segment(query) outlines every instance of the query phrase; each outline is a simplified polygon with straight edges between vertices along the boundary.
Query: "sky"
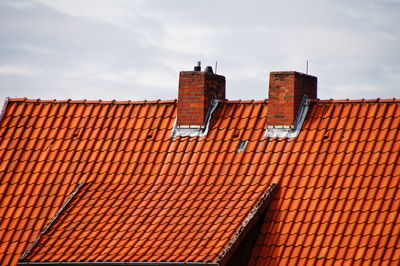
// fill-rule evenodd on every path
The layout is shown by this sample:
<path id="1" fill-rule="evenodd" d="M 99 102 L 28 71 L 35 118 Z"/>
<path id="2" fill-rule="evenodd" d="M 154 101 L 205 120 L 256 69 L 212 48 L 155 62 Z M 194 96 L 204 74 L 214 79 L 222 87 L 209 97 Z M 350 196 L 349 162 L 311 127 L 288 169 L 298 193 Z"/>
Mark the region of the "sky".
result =
<path id="1" fill-rule="evenodd" d="M 296 71 L 305 73 L 308 61 L 308 73 L 318 77 L 318 99 L 400 98 L 400 0 L 329 0 L 295 0 L 289 1 L 251 0 L 247 1 L 221 0 L 184 1 L 180 0 L 0 0 L 0 102 L 7 97 L 26 97 L 30 99 L 47 99 L 132 100 L 177 99 L 179 72 L 192 70 L 197 61 L 201 61 L 203 66 L 211 65 L 214 69 L 217 62 L 217 73 L 226 77 L 226 95 L 229 100 L 260 100 L 268 98 L 269 71 Z"/>

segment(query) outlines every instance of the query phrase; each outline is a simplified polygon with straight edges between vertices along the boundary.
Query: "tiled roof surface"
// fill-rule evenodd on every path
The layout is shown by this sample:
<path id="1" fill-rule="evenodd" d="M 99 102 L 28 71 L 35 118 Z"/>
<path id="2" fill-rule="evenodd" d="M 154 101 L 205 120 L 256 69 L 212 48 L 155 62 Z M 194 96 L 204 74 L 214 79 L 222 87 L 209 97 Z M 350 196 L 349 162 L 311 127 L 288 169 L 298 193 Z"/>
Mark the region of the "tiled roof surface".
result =
<path id="1" fill-rule="evenodd" d="M 266 102 L 249 102 L 230 104 L 221 104 L 213 120 L 207 138 L 170 138 L 176 114 L 175 102 L 118 103 L 54 102 L 15 100 L 9 103 L 1 124 L 1 211 L 5 214 L 1 224 L 1 258 L 4 263 L 16 260 L 55 214 L 72 191 L 84 180 L 88 183 L 70 204 L 67 212 L 68 216 L 56 220 L 72 229 L 66 231 L 69 235 L 50 234 L 55 238 L 44 243 L 45 255 L 38 249 L 29 259 L 34 260 L 146 260 L 216 260 L 254 205 L 266 190 L 269 184 L 263 174 L 267 165 L 261 159 L 263 154 L 256 151 L 265 130 Z M 245 152 L 235 152 L 241 140 L 250 140 Z M 52 251 L 45 244 L 57 241 Z M 103 255 L 110 251 L 111 258 Z"/>
<path id="2" fill-rule="evenodd" d="M 79 183 L 87 179 L 88 175 L 82 173 L 83 165 L 79 163 L 80 153 L 82 149 L 78 144 L 82 145 L 74 135 L 77 129 L 83 126 L 80 117 L 89 115 L 88 111 L 81 113 L 83 105 L 32 101 L 26 101 L 22 99 L 9 100 L 6 111 L 3 116 L 0 125 L 0 265 L 15 265 L 20 256 L 37 236 L 47 223 L 55 214 L 67 197 Z"/>
<path id="3" fill-rule="evenodd" d="M 21 100 L 11 100 L 0 125 L 0 218 L 0 264 L 14 263 L 49 222 L 79 183 L 86 182 L 39 240 L 25 260 L 31 261 L 92 260 L 116 261 L 216 261 L 256 203 L 272 183 L 278 183 L 278 189 L 265 216 L 265 220 L 253 251 L 250 263 L 268 264 L 290 262 L 367 262 L 380 261 L 399 263 L 400 244 L 398 240 L 400 225 L 397 218 L 400 201 L 398 194 L 400 174 L 400 102 L 395 100 L 351 101 L 314 101 L 299 137 L 293 139 L 264 137 L 267 113 L 267 102 L 223 102 L 213 114 L 208 135 L 203 138 L 170 138 L 176 112 L 175 102 L 54 102 Z M 244 152 L 237 152 L 240 141 L 249 140 Z"/>
<path id="4" fill-rule="evenodd" d="M 312 110 L 310 117 L 306 122 L 299 137 L 288 145 L 274 162 L 280 170 L 274 171 L 280 187 L 265 215 L 264 220 L 251 260 L 251 265 L 302 264 L 336 265 L 351 264 L 400 264 L 400 131 L 400 102 L 382 101 L 364 103 L 350 102 L 331 102 L 321 101 Z"/>

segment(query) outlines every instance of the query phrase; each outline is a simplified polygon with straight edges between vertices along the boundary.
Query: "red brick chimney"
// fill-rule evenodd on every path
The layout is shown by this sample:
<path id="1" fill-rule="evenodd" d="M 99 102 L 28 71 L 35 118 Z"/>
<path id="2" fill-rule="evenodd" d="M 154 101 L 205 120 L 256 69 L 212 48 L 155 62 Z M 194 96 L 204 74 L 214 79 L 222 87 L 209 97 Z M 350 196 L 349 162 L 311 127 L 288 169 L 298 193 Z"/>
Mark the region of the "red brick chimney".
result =
<path id="1" fill-rule="evenodd" d="M 270 127 L 294 128 L 298 113 L 300 107 L 304 96 L 306 96 L 310 99 L 317 98 L 317 79 L 316 77 L 292 71 L 291 71 L 289 72 L 270 72 L 270 78 L 269 89 L 267 126 Z"/>
<path id="2" fill-rule="evenodd" d="M 177 116 L 177 127 L 188 127 L 199 128 L 204 127 L 213 98 L 220 100 L 225 99 L 225 77 L 219 75 L 213 74 L 211 67 L 206 67 L 205 71 L 200 71 L 200 65 L 198 65 L 194 71 L 184 71 L 180 72 Z"/>

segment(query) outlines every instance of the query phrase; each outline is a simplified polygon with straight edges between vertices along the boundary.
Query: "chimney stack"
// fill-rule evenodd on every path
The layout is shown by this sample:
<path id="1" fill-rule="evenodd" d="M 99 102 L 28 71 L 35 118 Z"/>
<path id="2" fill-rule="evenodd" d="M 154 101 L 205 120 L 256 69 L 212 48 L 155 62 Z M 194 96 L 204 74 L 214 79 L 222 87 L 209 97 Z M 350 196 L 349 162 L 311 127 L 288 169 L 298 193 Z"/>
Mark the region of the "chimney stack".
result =
<path id="1" fill-rule="evenodd" d="M 194 71 L 184 71 L 180 72 L 177 111 L 177 126 L 181 128 L 204 128 L 211 104 L 214 98 L 220 100 L 225 99 L 225 78 L 226 77 L 214 74 L 211 67 L 206 67 L 206 71 L 201 71 L 200 61 L 198 65 L 194 67 Z"/>
<path id="2" fill-rule="evenodd" d="M 269 89 L 267 127 L 272 128 L 294 128 L 300 107 L 305 96 L 309 99 L 313 99 L 317 97 L 317 79 L 316 77 L 292 71 L 291 71 L 289 72 L 270 72 L 270 78 Z"/>

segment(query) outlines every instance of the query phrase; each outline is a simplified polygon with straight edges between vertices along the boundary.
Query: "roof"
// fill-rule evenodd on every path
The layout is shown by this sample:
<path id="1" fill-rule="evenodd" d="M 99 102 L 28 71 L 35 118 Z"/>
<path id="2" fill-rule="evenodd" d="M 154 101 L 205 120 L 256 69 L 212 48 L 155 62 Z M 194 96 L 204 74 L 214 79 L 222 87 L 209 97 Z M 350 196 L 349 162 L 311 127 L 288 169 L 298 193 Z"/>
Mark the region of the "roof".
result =
<path id="1" fill-rule="evenodd" d="M 281 169 L 275 172 L 279 181 L 279 190 L 275 195 L 267 212 L 255 246 L 252 252 L 251 263 L 259 265 L 318 263 L 322 265 L 364 264 L 400 264 L 400 213 L 400 106 L 397 100 L 378 100 L 376 101 L 318 101 L 298 138 L 274 161 Z"/>
<path id="2" fill-rule="evenodd" d="M 312 101 L 308 116 L 298 137 L 291 139 L 265 137 L 268 105 L 266 101 L 221 101 L 213 115 L 207 137 L 171 137 L 176 115 L 176 101 L 133 102 L 69 101 L 51 101 L 11 99 L 0 123 L 0 264 L 14 264 L 26 250 L 24 261 L 202 261 L 219 262 L 272 184 L 277 184 L 277 190 L 269 196 L 270 204 L 263 216 L 261 228 L 251 254 L 251 263 L 318 262 L 399 262 L 399 225 L 397 218 L 400 200 L 393 196 L 398 194 L 400 169 L 399 153 L 400 149 L 400 100 Z M 244 140 L 249 142 L 243 151 L 237 149 Z"/>
<path id="3" fill-rule="evenodd" d="M 215 120 L 207 138 L 170 138 L 175 119 L 176 105 L 175 101 L 158 102 L 93 102 L 77 101 L 71 102 L 33 101 L 20 99 L 9 101 L 1 126 L 1 149 L 2 192 L 1 206 L 6 215 L 1 227 L 6 236 L 1 239 L 2 261 L 6 264 L 17 259 L 56 213 L 66 199 L 81 182 L 88 182 L 83 189 L 92 193 L 83 193 L 75 203 L 78 207 L 96 204 L 84 209 L 92 214 L 94 210 L 107 214 L 115 212 L 115 216 L 106 215 L 101 223 L 124 229 L 124 223 L 116 215 L 124 215 L 123 210 L 132 212 L 131 223 L 148 212 L 159 217 L 161 208 L 176 212 L 177 217 L 164 229 L 164 233 L 173 233 L 170 238 L 180 243 L 175 244 L 180 250 L 167 256 L 164 260 L 216 260 L 229 241 L 229 233 L 232 237 L 252 208 L 270 184 L 254 177 L 245 172 L 258 170 L 258 165 L 250 165 L 244 153 L 235 153 L 240 140 L 261 138 L 264 132 L 265 121 L 257 119 L 258 114 L 265 117 L 264 101 L 221 105 L 220 118 Z M 203 257 L 187 256 L 187 248 L 199 241 L 192 235 L 193 239 L 186 240 L 187 229 L 182 222 L 183 216 L 191 207 L 193 214 L 186 223 L 197 223 L 195 229 L 204 235 L 197 253 L 208 251 Z M 131 236 L 143 241 L 147 236 L 141 234 L 143 230 L 158 230 L 159 226 L 148 228 L 148 220 L 138 228 L 139 234 Z M 132 250 L 126 249 L 116 258 L 120 260 L 130 259 L 129 255 Z M 89 236 L 81 242 L 83 246 L 92 245 L 93 239 Z M 208 246 L 210 241 L 220 245 L 220 249 Z M 65 260 L 78 259 L 67 252 Z M 89 195 L 102 201 L 96 203 L 89 200 Z M 179 222 L 181 228 L 177 235 L 174 231 Z M 210 226 L 211 232 L 204 231 L 203 225 Z M 224 160 L 229 160 L 234 168 L 229 167 Z M 72 206 L 69 210 L 75 217 L 75 210 Z M 159 252 L 162 246 L 156 246 L 155 252 Z M 101 260 L 101 256 L 89 259 Z M 121 206 L 122 201 L 131 203 Z M 229 136 L 231 142 L 223 141 Z M 133 256 L 136 261 L 141 256 Z M 139 245 L 132 248 L 144 248 Z M 162 253 L 149 254 L 155 256 Z M 85 230 L 93 227 L 80 228 Z M 252 127 L 247 131 L 246 126 Z"/>

